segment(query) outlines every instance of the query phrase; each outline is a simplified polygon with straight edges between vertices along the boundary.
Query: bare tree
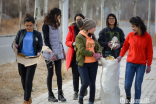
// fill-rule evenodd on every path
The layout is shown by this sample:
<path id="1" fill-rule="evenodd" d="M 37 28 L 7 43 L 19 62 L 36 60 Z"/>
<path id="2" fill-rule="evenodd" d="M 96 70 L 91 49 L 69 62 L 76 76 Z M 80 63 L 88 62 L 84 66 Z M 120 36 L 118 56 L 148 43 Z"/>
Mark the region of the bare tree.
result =
<path id="1" fill-rule="evenodd" d="M 44 5 L 44 15 L 45 17 L 48 13 L 48 0 L 45 0 Z"/>
<path id="2" fill-rule="evenodd" d="M 35 5 L 34 16 L 35 22 L 34 29 L 37 30 L 37 22 L 38 10 L 38 0 L 35 0 Z"/>
<path id="3" fill-rule="evenodd" d="M 84 0 L 83 7 L 83 14 L 86 18 L 87 12 L 87 4 L 88 0 Z"/>
<path id="4" fill-rule="evenodd" d="M 148 24 L 147 29 L 148 33 L 150 33 L 150 29 L 151 17 L 151 0 L 149 0 L 148 11 Z"/>
<path id="5" fill-rule="evenodd" d="M 98 23 L 99 11 L 101 3 L 101 0 L 94 0 L 94 2 L 96 6 L 96 23 Z"/>
<path id="6" fill-rule="evenodd" d="M 156 0 L 155 1 L 155 37 L 156 35 Z"/>
<path id="7" fill-rule="evenodd" d="M 120 4 L 120 0 L 111 0 L 111 4 L 112 4 L 113 11 L 115 11 L 115 13 L 117 20 L 117 24 L 119 27 L 119 14 Z"/>
<path id="8" fill-rule="evenodd" d="M 41 9 L 42 1 L 43 0 L 39 0 L 38 3 L 38 20 L 41 21 L 41 13 L 42 7 Z"/>
<path id="9" fill-rule="evenodd" d="M 2 0 L 0 0 L 0 31 L 1 29 L 1 25 L 2 13 Z"/>
<path id="10" fill-rule="evenodd" d="M 133 2 L 134 6 L 133 11 L 133 15 L 135 18 L 136 14 L 136 9 L 138 1 L 139 0 L 134 0 Z"/>
<path id="11" fill-rule="evenodd" d="M 21 26 L 22 16 L 22 0 L 19 0 L 18 8 L 19 14 L 19 27 L 21 30 Z"/>
<path id="12" fill-rule="evenodd" d="M 101 0 L 101 29 L 105 28 L 104 27 L 104 6 L 105 0 Z"/>
<path id="13" fill-rule="evenodd" d="M 26 9 L 27 13 L 30 13 L 30 2 L 31 1 L 27 0 L 26 5 Z"/>

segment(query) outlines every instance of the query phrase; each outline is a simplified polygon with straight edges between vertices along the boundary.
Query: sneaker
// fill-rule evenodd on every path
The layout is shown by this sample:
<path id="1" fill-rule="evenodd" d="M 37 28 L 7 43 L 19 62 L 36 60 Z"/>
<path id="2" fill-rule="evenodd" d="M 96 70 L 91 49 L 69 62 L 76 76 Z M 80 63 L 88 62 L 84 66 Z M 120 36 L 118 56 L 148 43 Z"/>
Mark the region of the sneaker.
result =
<path id="1" fill-rule="evenodd" d="M 77 100 L 78 98 L 78 93 L 75 91 L 73 95 L 73 100 Z"/>

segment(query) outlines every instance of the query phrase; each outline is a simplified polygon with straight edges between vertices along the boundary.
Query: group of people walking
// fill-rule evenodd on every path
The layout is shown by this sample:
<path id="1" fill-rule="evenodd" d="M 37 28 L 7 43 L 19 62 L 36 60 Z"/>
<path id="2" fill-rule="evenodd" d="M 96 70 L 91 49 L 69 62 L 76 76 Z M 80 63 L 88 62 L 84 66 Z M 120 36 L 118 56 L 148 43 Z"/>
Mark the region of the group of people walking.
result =
<path id="1" fill-rule="evenodd" d="M 96 88 L 96 78 L 98 67 L 98 61 L 102 57 L 106 57 L 110 55 L 117 59 L 119 63 L 122 58 L 129 49 L 129 52 L 127 57 L 127 61 L 125 73 L 125 88 L 127 103 L 129 103 L 131 99 L 131 88 L 134 76 L 136 73 L 135 82 L 135 100 L 139 100 L 141 95 L 141 87 L 143 80 L 144 72 L 149 73 L 151 70 L 151 65 L 153 56 L 153 52 L 151 36 L 146 31 L 146 27 L 140 17 L 132 17 L 129 22 L 130 22 L 133 31 L 128 34 L 126 38 L 122 29 L 117 26 L 117 20 L 115 15 L 111 13 L 107 16 L 106 23 L 106 28 L 102 29 L 99 33 L 99 37 L 97 40 L 94 33 L 96 29 L 96 23 L 93 19 L 89 18 L 85 18 L 81 13 L 76 14 L 74 18 L 74 22 L 69 25 L 69 31 L 67 35 L 65 44 L 68 46 L 67 59 L 61 40 L 61 35 L 59 27 L 60 26 L 61 10 L 57 8 L 53 8 L 45 17 L 42 26 L 43 38 L 41 33 L 37 31 L 33 28 L 35 21 L 31 15 L 27 14 L 24 20 L 25 29 L 19 30 L 15 39 L 15 48 L 17 48 L 18 52 L 23 54 L 27 56 L 33 56 L 40 55 L 43 45 L 48 47 L 53 51 L 51 52 L 43 51 L 42 54 L 46 64 L 48 72 L 47 77 L 48 101 L 56 102 L 60 101 L 65 102 L 66 100 L 62 88 L 61 62 L 61 60 L 66 60 L 66 64 L 67 70 L 71 67 L 72 71 L 73 81 L 73 100 L 78 100 L 78 104 L 83 104 L 83 99 L 85 95 L 89 94 L 89 104 L 94 104 Z M 24 104 L 31 104 L 32 102 L 31 94 L 33 77 L 34 77 L 35 71 L 37 64 L 26 67 L 18 62 L 18 68 L 24 92 Z M 58 93 L 58 98 L 57 100 L 52 90 L 52 79 L 54 72 L 53 68 L 55 65 L 55 72 L 57 77 Z M 110 42 L 115 35 L 119 39 L 119 44 L 111 50 L 111 44 Z M 79 92 L 79 77 L 81 80 L 81 87 Z M 87 90 L 88 86 L 91 87 L 89 91 Z M 120 73 L 120 67 L 119 69 L 119 75 Z M 134 103 L 138 104 L 139 102 Z"/>

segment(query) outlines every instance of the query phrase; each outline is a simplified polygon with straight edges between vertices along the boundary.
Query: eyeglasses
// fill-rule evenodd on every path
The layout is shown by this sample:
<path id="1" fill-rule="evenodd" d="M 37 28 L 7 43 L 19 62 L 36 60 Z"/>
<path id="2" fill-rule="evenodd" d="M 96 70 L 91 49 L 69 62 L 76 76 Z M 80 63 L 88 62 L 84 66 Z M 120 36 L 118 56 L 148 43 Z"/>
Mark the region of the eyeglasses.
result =
<path id="1" fill-rule="evenodd" d="M 28 25 L 24 27 L 28 28 L 33 28 L 35 26 Z"/>
<path id="2" fill-rule="evenodd" d="M 115 18 L 108 18 L 108 20 L 115 20 Z"/>

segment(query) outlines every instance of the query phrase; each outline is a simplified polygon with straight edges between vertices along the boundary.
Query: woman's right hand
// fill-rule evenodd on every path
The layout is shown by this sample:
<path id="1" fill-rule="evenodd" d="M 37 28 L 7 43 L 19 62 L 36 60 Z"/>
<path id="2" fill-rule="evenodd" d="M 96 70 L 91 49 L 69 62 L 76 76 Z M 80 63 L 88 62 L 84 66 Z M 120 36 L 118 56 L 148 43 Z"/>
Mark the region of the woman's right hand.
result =
<path id="1" fill-rule="evenodd" d="M 116 58 L 118 61 L 119 63 L 121 61 L 122 57 L 120 56 Z"/>

